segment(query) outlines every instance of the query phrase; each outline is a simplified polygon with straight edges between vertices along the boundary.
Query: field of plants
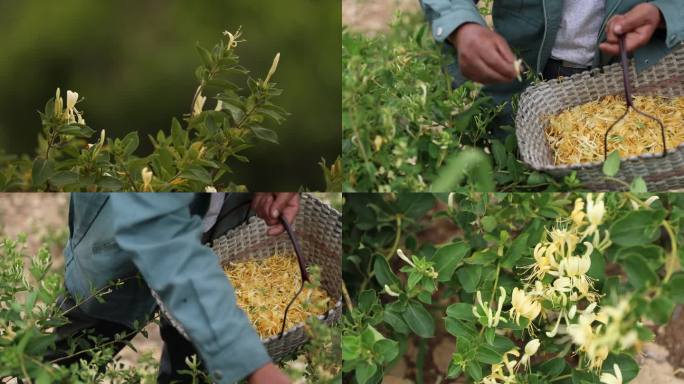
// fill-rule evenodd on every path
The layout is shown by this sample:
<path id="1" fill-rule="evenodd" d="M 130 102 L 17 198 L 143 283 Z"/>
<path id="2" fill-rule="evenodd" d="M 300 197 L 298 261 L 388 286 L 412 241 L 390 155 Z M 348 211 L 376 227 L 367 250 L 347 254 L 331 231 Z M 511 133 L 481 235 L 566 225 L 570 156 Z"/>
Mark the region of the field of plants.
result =
<path id="1" fill-rule="evenodd" d="M 541 191 L 576 190 L 582 187 L 574 172 L 561 180 L 533 170 L 520 161 L 514 127 L 496 119 L 505 105 L 495 105 L 490 98 L 480 92 L 480 85 L 468 82 L 457 88 L 452 88 L 452 80 L 444 69 L 454 61 L 442 53 L 442 48 L 435 43 L 422 13 L 416 9 L 394 15 L 387 30 L 374 33 L 376 21 L 360 26 L 349 20 L 350 27 L 343 30 L 342 53 L 343 66 L 342 101 L 343 152 L 344 176 L 343 191 L 359 191 L 423 191 L 446 192 L 461 188 L 468 188 L 478 191 Z M 605 179 L 613 181 L 620 162 L 619 155 L 615 152 Z M 643 179 L 637 178 L 630 184 L 621 186 L 636 192 L 646 189 Z M 480 10 L 486 16 L 491 2 L 484 1 Z M 528 72 L 528 80 L 535 82 L 534 75 Z M 518 103 L 515 98 L 511 103 L 514 111 Z M 401 9 L 404 2 L 399 2 L 394 8 Z M 364 23 L 365 17 L 359 17 L 358 23 Z"/>
<path id="2" fill-rule="evenodd" d="M 157 325 L 159 318 L 151 319 L 150 324 L 141 324 L 134 332 L 138 334 L 117 356 L 112 352 L 112 342 L 91 337 L 80 337 L 69 341 L 70 345 L 90 345 L 82 354 L 91 356 L 89 364 L 84 361 L 67 366 L 59 366 L 45 359 L 46 353 L 52 349 L 56 339 L 51 329 L 65 323 L 65 310 L 56 306 L 57 298 L 64 292 L 62 251 L 68 235 L 66 224 L 68 194 L 0 194 L 0 383 L 17 383 L 9 377 L 23 378 L 25 383 L 155 383 L 162 344 Z M 312 341 L 290 358 L 284 360 L 280 365 L 295 383 L 340 383 L 339 331 L 312 317 L 306 323 Z M 198 371 L 196 362 L 188 361 L 188 382 L 199 383 L 211 382 L 202 371 Z M 317 196 L 337 208 L 341 208 L 341 195 L 319 194 Z M 107 294 L 118 282 L 112 282 L 112 286 L 93 292 L 92 300 L 107 300 Z"/>
<path id="3" fill-rule="evenodd" d="M 349 309 L 343 321 L 342 344 L 344 379 L 350 383 L 409 382 L 422 383 L 554 383 L 567 384 L 597 383 L 681 383 L 674 375 L 684 364 L 681 346 L 684 340 L 681 324 L 684 299 L 684 197 L 678 194 L 500 193 L 400 194 L 347 194 L 343 213 L 344 247 L 343 270 Z"/>

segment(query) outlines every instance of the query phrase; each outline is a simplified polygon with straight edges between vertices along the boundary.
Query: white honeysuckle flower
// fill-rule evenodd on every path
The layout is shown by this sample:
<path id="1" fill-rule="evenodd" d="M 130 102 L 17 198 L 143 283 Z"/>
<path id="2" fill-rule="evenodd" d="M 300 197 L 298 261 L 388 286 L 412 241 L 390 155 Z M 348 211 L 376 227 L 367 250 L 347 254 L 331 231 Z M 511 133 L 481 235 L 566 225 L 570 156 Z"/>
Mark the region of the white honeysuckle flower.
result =
<path id="1" fill-rule="evenodd" d="M 213 186 L 206 186 L 205 188 L 205 192 L 210 193 L 216 193 L 217 191 L 217 189 Z"/>
<path id="2" fill-rule="evenodd" d="M 404 253 L 401 249 L 397 249 L 397 254 L 400 258 L 401 259 L 413 267 L 415 267 L 415 265 Z"/>
<path id="3" fill-rule="evenodd" d="M 455 204 L 454 197 L 455 199 L 455 194 L 454 192 L 450 192 L 448 196 L 448 207 L 449 211 L 453 212 L 454 210 Z"/>
<path id="4" fill-rule="evenodd" d="M 193 108 L 192 116 L 196 116 L 203 112 L 204 105 L 207 99 L 208 98 L 204 96 L 200 93 L 196 96 L 195 102 Z"/>
<path id="5" fill-rule="evenodd" d="M 143 191 L 146 192 L 152 192 L 151 183 L 153 176 L 153 172 L 146 167 L 144 167 L 141 172 L 143 181 Z"/>
<path id="6" fill-rule="evenodd" d="M 290 369 L 297 372 L 302 373 L 306 372 L 307 366 L 308 368 L 308 364 L 306 361 L 306 357 L 302 355 L 301 355 L 295 360 L 293 360 L 286 362 L 286 366 Z"/>
<path id="7" fill-rule="evenodd" d="M 524 349 L 526 355 L 531 356 L 535 355 L 539 349 L 540 343 L 539 339 L 533 339 L 527 343 Z"/>
<path id="8" fill-rule="evenodd" d="M 623 380 L 621 372 L 619 366 L 616 364 L 613 365 L 615 375 L 605 372 L 601 374 L 600 379 L 601 383 L 608 384 L 622 384 Z"/>
<path id="9" fill-rule="evenodd" d="M 603 199 L 605 194 L 600 192 L 595 200 L 592 199 L 593 195 L 591 192 L 587 196 L 587 217 L 591 225 L 594 229 L 603 223 L 603 218 L 605 214 L 605 207 Z"/>
<path id="10" fill-rule="evenodd" d="M 215 111 L 222 111 L 223 109 L 223 102 L 222 100 L 218 100 L 217 104 L 215 108 Z"/>
<path id="11" fill-rule="evenodd" d="M 384 291 L 389 295 L 395 297 L 399 297 L 400 295 L 400 294 L 394 291 L 386 284 L 384 286 Z"/>
<path id="12" fill-rule="evenodd" d="M 67 93 L 66 104 L 67 110 L 71 111 L 75 108 L 77 101 L 78 103 L 79 94 L 68 89 Z"/>
<path id="13" fill-rule="evenodd" d="M 643 203 L 647 206 L 650 207 L 653 203 L 659 199 L 659 196 L 655 196 L 655 195 L 650 197 Z"/>
<path id="14" fill-rule="evenodd" d="M 264 82 L 265 84 L 269 83 L 270 80 L 276 71 L 279 63 L 280 57 L 280 53 L 277 53 L 273 61 L 272 65 Z"/>
<path id="15" fill-rule="evenodd" d="M 575 304 L 573 304 L 570 309 L 568 313 L 568 318 L 572 320 L 575 316 L 577 311 L 577 305 Z"/>

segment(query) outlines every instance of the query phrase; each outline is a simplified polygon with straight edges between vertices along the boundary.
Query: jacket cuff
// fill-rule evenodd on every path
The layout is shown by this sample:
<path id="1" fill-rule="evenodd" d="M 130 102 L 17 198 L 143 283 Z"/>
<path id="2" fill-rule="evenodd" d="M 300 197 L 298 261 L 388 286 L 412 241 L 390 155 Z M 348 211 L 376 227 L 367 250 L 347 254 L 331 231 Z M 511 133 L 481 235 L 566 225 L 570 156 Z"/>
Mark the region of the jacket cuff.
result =
<path id="1" fill-rule="evenodd" d="M 460 9 L 445 13 L 434 19 L 433 19 L 431 24 L 433 36 L 437 42 L 442 43 L 457 29 L 462 25 L 466 23 L 475 23 L 486 27 L 486 24 L 484 20 L 477 10 L 464 9 Z"/>
<path id="2" fill-rule="evenodd" d="M 229 346 L 207 353 L 203 357 L 209 375 L 216 383 L 225 384 L 232 384 L 240 381 L 258 369 L 272 361 L 260 339 L 253 330 L 250 328 L 242 331 Z"/>
<path id="3" fill-rule="evenodd" d="M 675 0 L 655 0 L 650 3 L 655 5 L 660 11 L 664 19 L 666 28 L 666 43 L 669 48 L 673 48 L 684 40 L 684 7 Z"/>

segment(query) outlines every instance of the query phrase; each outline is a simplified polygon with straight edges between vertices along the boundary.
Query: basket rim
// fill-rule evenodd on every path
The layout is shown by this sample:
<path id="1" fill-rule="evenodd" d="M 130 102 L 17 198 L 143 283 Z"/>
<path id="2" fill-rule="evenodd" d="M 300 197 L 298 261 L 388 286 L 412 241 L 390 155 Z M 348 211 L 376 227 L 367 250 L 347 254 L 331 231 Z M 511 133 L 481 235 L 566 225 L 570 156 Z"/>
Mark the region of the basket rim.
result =
<path id="1" fill-rule="evenodd" d="M 269 336 L 269 337 L 265 339 L 261 339 L 262 343 L 267 343 L 283 339 L 289 334 L 296 332 L 303 328 L 305 326 L 305 322 L 300 322 L 289 328 L 283 333 L 282 338 L 278 335 Z M 340 297 L 334 306 L 324 313 L 316 316 L 319 320 L 325 320 L 329 318 L 334 315 L 334 313 L 341 309 L 342 305 L 342 298 Z M 314 316 L 310 316 L 307 319 L 312 317 Z"/>
<path id="2" fill-rule="evenodd" d="M 613 63 L 608 65 L 591 69 L 587 71 L 574 74 L 569 77 L 549 79 L 527 87 L 521 94 L 519 104 L 529 101 L 533 93 L 537 91 L 540 87 L 559 86 L 564 82 L 575 81 L 581 77 L 603 75 L 605 72 L 621 68 L 620 63 Z M 521 152 L 521 156 L 524 163 L 536 171 L 571 171 L 596 168 L 601 166 L 605 161 L 595 161 L 583 163 L 564 164 L 558 165 L 554 164 L 546 165 L 536 165 L 532 164 L 525 159 Z M 626 162 L 633 163 L 641 161 L 662 158 L 662 152 L 657 153 L 646 153 L 624 157 L 620 157 L 620 162 Z M 666 152 L 666 156 L 680 151 L 684 152 L 684 141 L 678 145 L 670 148 Z M 673 54 L 680 50 L 684 51 L 684 43 L 674 49 L 668 54 Z M 630 59 L 630 70 L 633 70 L 634 63 L 634 59 Z M 518 124 L 518 113 L 516 113 L 515 120 L 516 129 Z M 542 132 L 545 135 L 546 123 Z M 607 94 L 600 97 L 610 96 L 612 94 Z M 544 140 L 548 145 L 548 138 Z M 518 140 L 518 145 L 520 149 L 520 143 Z"/>

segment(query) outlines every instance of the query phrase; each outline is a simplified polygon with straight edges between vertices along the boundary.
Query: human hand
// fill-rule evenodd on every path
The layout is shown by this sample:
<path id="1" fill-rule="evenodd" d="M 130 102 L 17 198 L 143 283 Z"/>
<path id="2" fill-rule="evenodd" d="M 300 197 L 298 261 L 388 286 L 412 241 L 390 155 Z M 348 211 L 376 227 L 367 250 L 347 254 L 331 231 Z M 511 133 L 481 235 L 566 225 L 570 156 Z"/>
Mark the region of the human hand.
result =
<path id="1" fill-rule="evenodd" d="M 251 205 L 251 208 L 256 212 L 257 216 L 263 219 L 266 223 L 268 227 L 268 235 L 275 236 L 280 234 L 285 230 L 280 221 L 281 214 L 291 225 L 299 210 L 300 202 L 300 198 L 298 193 L 284 192 L 279 193 L 256 193 Z"/>
<path id="2" fill-rule="evenodd" d="M 277 367 L 273 363 L 269 363 L 255 371 L 249 376 L 248 381 L 249 384 L 290 384 L 291 382 L 287 376 Z"/>
<path id="3" fill-rule="evenodd" d="M 502 83 L 509 82 L 516 78 L 517 74 L 514 63 L 516 59 L 505 39 L 497 33 L 476 23 L 466 23 L 461 26 L 451 35 L 450 40 L 457 50 L 459 63 L 462 74 L 469 79 L 483 84 Z"/>
<path id="4" fill-rule="evenodd" d="M 619 54 L 619 46 L 618 37 L 623 34 L 625 38 L 625 47 L 627 52 L 631 52 L 648 43 L 657 28 L 663 26 L 663 17 L 659 10 L 655 5 L 648 3 L 643 3 L 633 7 L 628 13 L 613 16 L 608 22 L 606 28 L 606 41 L 600 44 L 599 47 L 604 53 L 615 56 Z"/>

